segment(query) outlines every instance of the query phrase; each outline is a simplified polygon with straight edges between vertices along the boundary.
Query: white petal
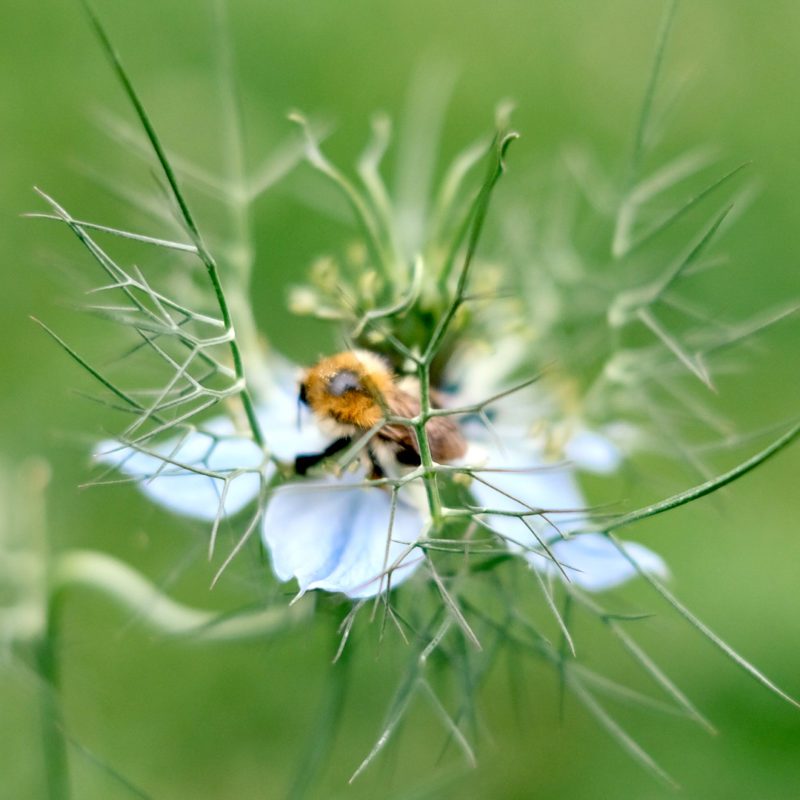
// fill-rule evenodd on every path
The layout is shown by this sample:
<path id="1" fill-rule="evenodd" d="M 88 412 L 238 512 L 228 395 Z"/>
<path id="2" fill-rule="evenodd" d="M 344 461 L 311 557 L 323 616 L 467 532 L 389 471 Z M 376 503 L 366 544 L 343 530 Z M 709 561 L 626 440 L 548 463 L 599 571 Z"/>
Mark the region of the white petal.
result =
<path id="1" fill-rule="evenodd" d="M 559 534 L 587 527 L 586 516 L 581 511 L 586 504 L 571 468 L 563 465 L 545 465 L 531 450 L 511 449 L 502 452 L 499 447 L 483 444 L 488 467 L 509 469 L 534 468 L 527 472 L 482 472 L 477 475 L 496 488 L 492 488 L 475 480 L 470 489 L 482 507 L 513 511 L 526 510 L 526 506 L 545 509 L 543 516 L 531 516 L 527 518 L 536 533 L 549 547 L 571 581 L 589 591 L 601 591 L 612 588 L 635 576 L 636 570 L 608 539 L 600 534 L 581 534 L 565 541 Z M 544 572 L 562 574 L 556 565 L 539 549 L 537 540 L 521 519 L 513 516 L 487 515 L 485 520 L 490 527 L 505 538 L 510 550 L 518 552 L 525 548 L 524 558 L 535 568 Z M 666 565 L 658 555 L 637 543 L 625 543 L 628 551 L 646 571 L 662 575 L 667 575 Z"/>
<path id="2" fill-rule="evenodd" d="M 101 462 L 118 468 L 123 474 L 140 479 L 139 487 L 150 498 L 173 512 L 199 519 L 211 521 L 217 516 L 224 487 L 223 480 L 187 470 L 174 464 L 165 462 L 163 458 L 203 470 L 225 475 L 236 469 L 258 468 L 264 459 L 261 450 L 249 437 L 228 435 L 233 426 L 228 419 L 220 417 L 210 421 L 207 426 L 208 432 L 194 432 L 182 439 L 177 437 L 161 443 L 152 448 L 154 455 L 128 448 L 113 440 L 101 442 L 96 450 L 96 458 Z M 224 514 L 235 514 L 256 497 L 261 482 L 257 473 L 244 473 L 230 480 L 225 498 Z M 273 468 L 267 464 L 267 477 Z"/>
<path id="3" fill-rule="evenodd" d="M 601 434 L 587 429 L 583 429 L 574 434 L 565 445 L 564 451 L 567 458 L 581 469 L 601 474 L 610 474 L 618 469 L 622 460 L 622 454 L 616 444 L 607 437 Z"/>
<path id="4" fill-rule="evenodd" d="M 349 475 L 339 479 L 330 478 L 318 481 L 302 481 L 280 488 L 270 499 L 264 516 L 262 532 L 264 541 L 270 552 L 273 569 L 281 581 L 297 578 L 301 592 L 313 589 L 341 592 L 353 598 L 371 597 L 386 588 L 385 571 L 395 563 L 420 534 L 423 524 L 422 517 L 415 507 L 402 500 L 397 504 L 390 534 L 391 499 L 389 493 L 377 487 L 356 487 L 352 485 L 363 480 L 359 475 Z M 409 577 L 421 561 L 420 553 L 412 550 L 391 574 L 391 586 L 396 586 Z"/>
<path id="5" fill-rule="evenodd" d="M 571 582 L 586 590 L 596 592 L 614 588 L 639 574 L 634 566 L 623 556 L 611 541 L 601 534 L 591 533 L 552 543 L 552 550 Z M 662 558 L 644 546 L 634 542 L 622 542 L 625 549 L 644 571 L 664 577 L 668 577 L 668 570 Z M 553 563 L 540 558 L 537 566 L 551 572 L 557 569 Z"/>
<path id="6" fill-rule="evenodd" d="M 530 508 L 543 509 L 543 515 L 532 515 L 525 518 L 544 541 L 559 537 L 559 531 L 574 529 L 585 503 L 569 466 L 544 464 L 532 454 L 515 450 L 501 451 L 496 447 L 487 447 L 488 457 L 487 466 L 491 468 L 513 470 L 508 472 L 478 472 L 470 488 L 480 506 L 505 511 L 526 511 Z M 491 528 L 510 540 L 510 545 L 514 550 L 514 541 L 525 547 L 537 547 L 537 541 L 520 518 L 514 516 L 488 515 L 485 520 Z"/>
<path id="7" fill-rule="evenodd" d="M 213 477 L 199 474 L 165 462 L 159 456 L 199 469 L 226 474 L 233 470 L 259 467 L 264 459 L 261 449 L 247 436 L 238 435 L 230 418 L 221 415 L 204 424 L 204 432 L 195 432 L 183 439 L 176 437 L 149 447 L 154 455 L 123 447 L 118 441 L 101 442 L 95 451 L 98 461 L 115 467 L 128 476 L 142 479 L 139 486 L 146 495 L 173 512 L 208 521 L 216 519 L 225 481 Z M 275 381 L 271 389 L 268 402 L 260 405 L 257 414 L 270 453 L 280 460 L 292 462 L 297 455 L 322 452 L 331 441 L 320 433 L 306 409 L 298 409 L 295 369 L 281 359 L 276 359 L 273 370 Z M 231 480 L 226 493 L 224 515 L 235 514 L 255 498 L 261 484 L 256 473 L 244 473 Z M 275 468 L 268 464 L 265 468 L 265 476 L 268 480 Z M 218 441 L 209 433 L 221 437 Z M 148 480 L 157 473 L 158 477 Z"/>
<path id="8" fill-rule="evenodd" d="M 307 408 L 298 403 L 296 383 L 289 386 L 276 387 L 270 395 L 268 403 L 259 404 L 257 415 L 269 450 L 278 460 L 291 463 L 299 455 L 323 452 L 332 440 L 320 432 Z"/>

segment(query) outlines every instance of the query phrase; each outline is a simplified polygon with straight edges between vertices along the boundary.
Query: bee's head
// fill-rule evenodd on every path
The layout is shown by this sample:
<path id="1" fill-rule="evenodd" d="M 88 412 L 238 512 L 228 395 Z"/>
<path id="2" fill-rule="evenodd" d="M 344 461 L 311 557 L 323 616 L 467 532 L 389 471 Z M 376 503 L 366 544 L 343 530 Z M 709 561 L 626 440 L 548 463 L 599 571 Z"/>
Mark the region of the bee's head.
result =
<path id="1" fill-rule="evenodd" d="M 393 373 L 385 361 L 373 353 L 363 350 L 355 350 L 340 353 L 323 359 L 306 371 L 299 384 L 299 400 L 309 406 L 319 419 L 331 419 L 338 423 L 364 428 L 370 428 L 381 419 L 384 399 L 393 387 Z"/>

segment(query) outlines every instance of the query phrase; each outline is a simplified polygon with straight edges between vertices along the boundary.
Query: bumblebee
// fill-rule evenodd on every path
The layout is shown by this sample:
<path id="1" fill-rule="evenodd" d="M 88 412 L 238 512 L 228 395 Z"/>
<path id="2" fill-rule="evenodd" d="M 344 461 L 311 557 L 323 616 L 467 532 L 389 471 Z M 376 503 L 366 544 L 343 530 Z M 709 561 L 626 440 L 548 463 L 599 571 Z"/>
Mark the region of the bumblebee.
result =
<path id="1" fill-rule="evenodd" d="M 418 382 L 411 378 L 399 378 L 385 359 L 368 350 L 351 350 L 324 358 L 304 372 L 300 382 L 298 400 L 310 408 L 321 431 L 335 440 L 323 453 L 297 456 L 295 471 L 301 475 L 325 459 L 347 448 L 351 443 L 390 417 L 413 418 L 419 414 L 421 408 Z M 365 448 L 372 465 L 372 477 L 378 477 L 396 472 L 396 465 L 415 466 L 420 465 L 420 452 L 415 430 L 409 425 L 388 422 L 378 429 Z M 433 460 L 442 464 L 465 456 L 467 444 L 457 423 L 449 416 L 436 416 L 427 421 L 425 428 Z M 436 405 L 435 395 L 431 401 Z"/>

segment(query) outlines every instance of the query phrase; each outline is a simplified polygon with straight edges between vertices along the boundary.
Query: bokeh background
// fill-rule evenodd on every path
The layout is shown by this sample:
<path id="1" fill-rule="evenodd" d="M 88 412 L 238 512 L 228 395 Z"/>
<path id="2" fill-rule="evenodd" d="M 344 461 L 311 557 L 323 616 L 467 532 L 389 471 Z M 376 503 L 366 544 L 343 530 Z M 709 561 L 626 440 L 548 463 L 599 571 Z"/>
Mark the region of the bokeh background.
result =
<path id="1" fill-rule="evenodd" d="M 3 282 L 0 303 L 2 456 L 15 466 L 34 454 L 52 462 L 47 514 L 53 547 L 92 546 L 123 557 L 184 601 L 222 610 L 252 601 L 260 565 L 247 559 L 211 594 L 202 528 L 155 510 L 130 487 L 83 491 L 89 446 L 106 417 L 69 390 L 84 383 L 76 368 L 27 317 L 42 316 L 71 342 L 89 346 L 94 332 L 70 306 L 76 297 L 67 265 L 89 264 L 65 230 L 19 216 L 39 207 L 31 186 L 40 184 L 84 218 L 125 225 L 125 214 L 81 168 L 83 164 L 123 181 L 130 163 L 97 128 L 93 114 L 103 108 L 128 111 L 77 2 L 4 0 L 0 41 L 0 241 Z M 497 100 L 516 100 L 515 126 L 524 133 L 511 162 L 519 175 L 552 162 L 565 142 L 581 141 L 611 166 L 629 152 L 663 7 L 659 2 L 528 1 L 285 3 L 231 0 L 230 11 L 251 155 L 261 155 L 291 132 L 284 114 L 293 107 L 324 116 L 336 124 L 326 149 L 341 163 L 353 162 L 367 134 L 369 115 L 378 108 L 402 118 L 408 87 L 422 65 L 445 61 L 457 75 L 442 148 L 449 155 L 487 129 Z M 67 602 L 63 650 L 63 697 L 75 798 L 182 798 L 285 797 L 305 759 L 331 669 L 328 619 L 268 643 L 202 647 L 156 638 L 98 597 L 77 593 Z M 800 4 L 705 0 L 680 6 L 665 61 L 666 81 L 684 85 L 664 131 L 668 153 L 708 143 L 733 160 L 750 160 L 760 192 L 726 237 L 725 311 L 747 313 L 800 295 L 800 104 Z M 412 714 L 394 745 L 352 788 L 345 781 L 373 743 L 398 676 L 395 649 L 380 654 L 370 645 L 357 652 L 337 738 L 308 796 L 320 797 L 660 798 L 674 795 L 641 769 L 573 702 L 560 720 L 554 675 L 520 658 L 502 659 L 478 699 L 485 721 L 476 770 L 465 769 L 453 751 L 440 760 L 442 730 L 423 706 Z M 800 540 L 798 536 L 800 452 L 796 447 L 725 492 L 723 498 L 681 510 L 635 532 L 670 561 L 676 593 L 709 624 L 789 692 L 800 696 Z M 715 738 L 681 720 L 624 708 L 619 719 L 682 785 L 684 798 L 795 798 L 800 796 L 800 713 L 751 681 L 640 586 L 631 593 L 657 616 L 636 629 L 658 660 L 720 730 Z M 212 60 L 213 18 L 204 2 L 97 4 L 164 139 L 176 149 L 213 166 L 220 163 L 216 89 Z M 329 251 L 342 232 L 301 202 L 298 184 L 277 187 L 255 209 L 259 264 L 253 287 L 258 324 L 278 347 L 299 361 L 316 357 L 328 334 L 312 324 L 289 322 L 284 291 L 318 253 Z M 797 416 L 800 393 L 800 328 L 795 318 L 764 334 L 753 370 L 725 383 L 725 404 L 744 429 Z M 0 797 L 43 796 L 37 690 L 21 656 L 0 664 Z M 618 680 L 644 685 L 604 637 L 589 635 L 585 647 L 596 662 L 612 665 Z"/>

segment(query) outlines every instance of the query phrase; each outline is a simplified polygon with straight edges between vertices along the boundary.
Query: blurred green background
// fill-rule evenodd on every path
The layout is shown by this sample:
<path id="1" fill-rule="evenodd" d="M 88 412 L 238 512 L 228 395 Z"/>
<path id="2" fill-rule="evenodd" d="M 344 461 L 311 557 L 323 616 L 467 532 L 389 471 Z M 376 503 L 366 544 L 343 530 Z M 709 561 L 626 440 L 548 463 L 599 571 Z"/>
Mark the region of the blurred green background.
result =
<path id="1" fill-rule="evenodd" d="M 27 317 L 41 316 L 69 340 L 89 347 L 93 333 L 69 306 L 77 298 L 64 265 L 90 265 L 64 229 L 18 216 L 39 207 L 32 185 L 51 191 L 80 217 L 125 226 L 126 216 L 77 165 L 121 176 L 130 165 L 97 129 L 92 113 L 102 107 L 129 114 L 77 2 L 5 0 L 0 34 L 0 223 L 4 287 L 0 295 L 2 456 L 16 464 L 35 454 L 52 461 L 48 522 L 54 546 L 89 546 L 120 555 L 184 601 L 222 610 L 251 600 L 265 568 L 247 559 L 211 594 L 203 528 L 155 510 L 131 488 L 79 491 L 87 475 L 87 451 L 106 417 L 68 390 L 84 384 L 78 370 Z M 516 100 L 515 124 L 524 136 L 513 154 L 512 171 L 548 164 L 567 140 L 586 143 L 610 165 L 630 150 L 662 10 L 660 2 L 529 1 L 284 3 L 233 0 L 230 7 L 251 155 L 262 155 L 291 132 L 284 113 L 294 107 L 334 120 L 335 132 L 326 147 L 340 163 L 351 164 L 366 137 L 369 115 L 379 108 L 401 118 L 409 84 L 420 64 L 443 59 L 459 74 L 445 129 L 448 155 L 486 130 L 498 99 Z M 292 784 L 315 726 L 331 668 L 328 619 L 267 644 L 200 647 L 154 638 L 101 599 L 77 592 L 67 603 L 63 651 L 63 695 L 75 798 L 137 797 L 113 771 L 153 798 L 283 797 Z M 761 191 L 726 238 L 726 311 L 745 313 L 800 295 L 798 196 L 800 181 L 800 3 L 706 0 L 680 6 L 665 64 L 667 82 L 686 83 L 667 126 L 668 153 L 708 143 L 736 161 L 751 160 Z M 517 659 L 500 660 L 479 700 L 486 724 L 476 770 L 463 769 L 453 751 L 439 762 L 442 730 L 424 707 L 412 714 L 395 745 L 350 788 L 347 778 L 373 743 L 399 675 L 396 647 L 380 652 L 366 639 L 355 660 L 336 744 L 310 797 L 656 798 L 674 796 L 637 765 L 572 701 L 559 721 L 556 680 L 545 668 Z M 794 448 L 727 491 L 722 500 L 684 509 L 636 531 L 636 536 L 664 554 L 673 569 L 675 591 L 700 616 L 790 693 L 800 696 L 800 538 L 798 534 L 800 452 Z M 756 685 L 640 586 L 632 588 L 639 603 L 660 613 L 637 630 L 658 661 L 720 730 L 715 738 L 681 720 L 622 709 L 621 721 L 682 785 L 684 798 L 800 798 L 800 713 Z M 166 142 L 213 167 L 220 163 L 211 50 L 214 23 L 205 2 L 98 3 L 98 8 Z M 313 256 L 339 245 L 339 230 L 299 202 L 297 191 L 280 186 L 255 209 L 259 265 L 254 288 L 259 325 L 276 345 L 294 359 L 309 360 L 322 349 L 317 326 L 293 323 L 297 335 L 286 341 L 285 286 L 302 275 Z M 746 428 L 797 416 L 800 389 L 797 318 L 763 335 L 755 371 L 726 382 L 726 405 Z M 20 662 L 9 659 L 0 672 L 0 796 L 33 799 L 43 794 L 36 684 Z M 645 685 L 605 637 L 587 635 L 586 654 L 635 686 Z"/>

